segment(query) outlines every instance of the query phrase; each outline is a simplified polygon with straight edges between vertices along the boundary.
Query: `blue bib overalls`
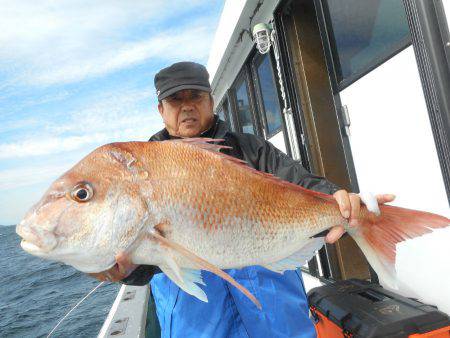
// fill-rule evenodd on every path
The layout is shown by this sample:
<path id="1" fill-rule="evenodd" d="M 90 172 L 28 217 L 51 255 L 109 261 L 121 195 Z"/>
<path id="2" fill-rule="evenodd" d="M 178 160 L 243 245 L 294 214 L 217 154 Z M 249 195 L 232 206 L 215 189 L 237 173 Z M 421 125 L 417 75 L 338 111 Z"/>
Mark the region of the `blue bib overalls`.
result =
<path id="1" fill-rule="evenodd" d="M 161 328 L 161 337 L 165 338 L 174 337 L 216 338 L 265 337 L 298 337 L 311 338 L 316 337 L 315 329 L 309 317 L 308 306 L 302 278 L 300 272 L 294 271 L 287 271 L 282 275 L 260 267 L 255 266 L 236 270 L 226 270 L 229 274 L 245 287 L 261 302 L 263 309 L 259 310 L 252 302 L 237 289 L 220 278 L 206 271 L 202 271 L 203 280 L 207 284 L 203 288 L 210 302 L 205 303 L 186 293 L 179 288 L 162 273 L 154 276 L 151 282 L 152 291 L 156 304 L 157 314 Z"/>

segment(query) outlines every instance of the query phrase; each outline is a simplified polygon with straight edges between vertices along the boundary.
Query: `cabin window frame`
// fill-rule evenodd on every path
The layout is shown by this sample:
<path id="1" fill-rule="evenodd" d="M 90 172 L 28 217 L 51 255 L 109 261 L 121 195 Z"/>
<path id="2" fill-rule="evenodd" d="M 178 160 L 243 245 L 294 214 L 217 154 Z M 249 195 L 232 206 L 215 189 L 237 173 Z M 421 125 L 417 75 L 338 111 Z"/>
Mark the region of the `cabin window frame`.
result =
<path id="1" fill-rule="evenodd" d="M 268 139 L 283 131 L 285 134 L 285 124 L 283 116 L 283 102 L 280 96 L 279 84 L 277 82 L 277 75 L 275 72 L 276 67 L 274 59 L 272 48 L 269 53 L 265 54 L 260 54 L 255 50 L 250 55 L 248 62 L 251 69 L 251 73 L 255 92 L 256 101 L 261 122 L 264 133 L 265 138 Z M 269 58 L 270 68 L 272 76 L 275 81 L 275 87 L 279 106 L 280 110 L 280 127 L 276 129 L 270 133 L 267 120 L 267 116 L 265 108 L 264 99 L 262 91 L 258 72 L 258 68 L 263 62 L 265 57 Z M 285 142 L 287 146 L 289 142 Z"/>
<path id="2" fill-rule="evenodd" d="M 342 76 L 342 80 L 339 79 L 339 74 L 343 74 L 340 67 L 339 55 L 336 44 L 335 36 L 332 25 L 331 19 L 331 15 L 328 3 L 329 0 L 314 0 L 315 6 L 317 10 L 317 18 L 321 33 L 321 37 L 325 47 L 326 58 L 330 60 L 329 64 L 333 90 L 336 92 L 340 92 L 384 63 L 408 47 L 412 44 L 411 36 L 400 41 L 392 48 L 380 55 L 362 69 L 347 77 Z"/>
<path id="3" fill-rule="evenodd" d="M 235 116 L 233 116 L 233 112 L 232 112 L 230 99 L 228 91 L 227 91 L 220 101 L 218 105 L 217 105 L 214 113 L 220 118 L 219 112 L 221 109 L 224 113 L 224 121 L 228 126 L 230 130 L 236 130 L 235 125 L 234 127 L 235 120 Z"/>
<path id="4" fill-rule="evenodd" d="M 309 171 L 311 171 L 310 160 L 310 154 L 307 147 L 307 140 L 305 137 L 305 126 L 306 122 L 303 118 L 303 111 L 295 85 L 293 78 L 294 78 L 294 71 L 288 41 L 286 34 L 286 28 L 281 17 L 280 9 L 284 7 L 283 6 L 283 1 L 274 12 L 274 26 L 277 36 L 280 58 L 281 74 L 285 89 L 286 99 L 290 113 L 293 117 L 294 127 L 296 131 L 297 141 L 299 153 L 299 160 L 304 168 Z M 292 157 L 292 155 L 286 124 L 285 117 L 283 114 L 283 129 L 285 140 L 288 150 L 288 155 Z M 287 4 L 285 0 L 284 5 Z"/>
<path id="5" fill-rule="evenodd" d="M 243 65 L 233 82 L 228 91 L 232 110 L 235 118 L 235 130 L 239 132 L 244 133 L 239 116 L 239 111 L 237 103 L 237 88 L 241 81 L 245 81 L 245 86 L 249 103 L 249 108 L 252 121 L 252 125 L 254 130 L 254 135 L 256 135 L 264 137 L 259 119 L 258 118 L 257 110 L 255 102 L 254 91 L 252 84 L 250 70 L 246 59 Z"/>
<path id="6" fill-rule="evenodd" d="M 269 53 L 272 71 L 276 82 L 276 89 L 281 111 L 281 127 L 275 133 L 269 134 L 266 125 L 264 113 L 259 102 L 261 99 L 259 90 L 256 88 L 259 84 L 253 69 L 252 61 L 258 53 L 255 45 L 245 59 L 240 70 L 234 79 L 231 86 L 227 90 L 223 97 L 227 96 L 229 100 L 230 113 L 235 123 L 232 125 L 233 131 L 242 132 L 242 129 L 239 123 L 237 109 L 235 90 L 239 77 L 245 74 L 247 83 L 247 90 L 250 100 L 253 122 L 253 126 L 257 132 L 254 134 L 267 140 L 282 130 L 287 155 L 292 156 L 291 148 L 288 136 L 285 118 L 283 111 L 283 103 L 278 83 L 278 74 L 275 74 L 276 64 L 272 48 Z M 301 154 L 301 161 L 305 168 L 309 169 L 309 167 L 303 143 L 299 143 Z M 287 86 L 283 65 L 282 66 L 283 80 Z M 289 109 L 291 100 L 288 93 L 286 92 Z"/>

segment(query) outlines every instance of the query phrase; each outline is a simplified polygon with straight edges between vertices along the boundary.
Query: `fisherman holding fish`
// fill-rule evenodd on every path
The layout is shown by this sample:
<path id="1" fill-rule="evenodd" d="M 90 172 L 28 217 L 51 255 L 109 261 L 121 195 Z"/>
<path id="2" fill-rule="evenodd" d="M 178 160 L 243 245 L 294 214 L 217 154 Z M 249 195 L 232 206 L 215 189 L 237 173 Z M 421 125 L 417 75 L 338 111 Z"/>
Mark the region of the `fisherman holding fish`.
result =
<path id="1" fill-rule="evenodd" d="M 381 284 L 391 290 L 400 290 L 396 266 L 398 244 L 449 226 L 450 220 L 444 216 L 382 204 L 393 200 L 394 195 L 365 196 L 363 205 L 357 195 L 348 193 L 322 178 L 311 174 L 268 142 L 253 135 L 232 132 L 213 113 L 213 104 L 207 70 L 202 66 L 191 62 L 181 62 L 161 70 L 155 77 L 160 112 L 166 128 L 150 138 L 150 142 L 115 142 L 98 147 L 53 182 L 40 201 L 35 204 L 16 227 L 16 232 L 22 237 L 21 248 L 35 256 L 62 262 L 100 279 L 142 285 L 150 282 L 162 337 L 315 337 L 315 330 L 309 319 L 306 295 L 299 269 L 327 242 L 333 243 L 346 231 L 355 241 L 378 276 Z M 426 293 L 410 293 L 407 297 L 424 298 Z M 325 238 L 319 234 L 331 228 Z"/>
<path id="2" fill-rule="evenodd" d="M 126 284 L 143 285 L 150 282 L 163 337 L 316 337 L 315 329 L 309 318 L 308 305 L 300 271 L 285 271 L 283 275 L 256 265 L 226 272 L 251 292 L 263 305 L 262 311 L 257 308 L 238 290 L 230 286 L 219 277 L 207 271 L 203 271 L 204 290 L 208 298 L 208 303 L 202 302 L 183 291 L 155 266 L 137 265 L 132 264 L 128 255 L 120 252 L 116 257 L 117 264 L 107 271 L 91 274 L 100 280 L 121 281 Z M 224 140 L 219 144 L 229 147 L 220 150 L 226 154 L 243 161 L 249 166 L 257 170 L 271 174 L 284 180 L 318 192 L 332 195 L 338 204 L 341 215 L 348 220 L 350 226 L 358 226 L 358 218 L 360 214 L 360 198 L 357 194 L 349 193 L 323 178 L 314 175 L 305 170 L 299 162 L 293 160 L 265 140 L 254 135 L 231 132 L 226 123 L 214 115 L 209 75 L 205 67 L 193 62 L 179 62 L 161 70 L 155 77 L 155 85 L 159 102 L 158 109 L 165 125 L 164 129 L 151 137 L 149 141 L 159 141 L 183 138 L 203 138 Z M 334 243 L 344 234 L 344 227 L 337 225 L 330 229 L 325 239 L 327 243 Z M 377 200 L 380 204 L 394 200 L 394 195 L 378 195 Z"/>

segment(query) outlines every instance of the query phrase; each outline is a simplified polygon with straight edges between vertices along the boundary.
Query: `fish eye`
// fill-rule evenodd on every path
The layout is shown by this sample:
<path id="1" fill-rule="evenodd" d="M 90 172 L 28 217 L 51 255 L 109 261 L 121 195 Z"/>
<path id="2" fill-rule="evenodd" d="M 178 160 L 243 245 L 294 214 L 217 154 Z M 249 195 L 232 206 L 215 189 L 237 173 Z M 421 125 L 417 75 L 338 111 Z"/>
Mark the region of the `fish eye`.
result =
<path id="1" fill-rule="evenodd" d="M 83 182 L 78 184 L 72 189 L 72 191 L 70 195 L 73 200 L 77 202 L 81 202 L 81 203 L 89 201 L 93 196 L 93 190 L 90 184 L 86 183 L 87 182 Z"/>

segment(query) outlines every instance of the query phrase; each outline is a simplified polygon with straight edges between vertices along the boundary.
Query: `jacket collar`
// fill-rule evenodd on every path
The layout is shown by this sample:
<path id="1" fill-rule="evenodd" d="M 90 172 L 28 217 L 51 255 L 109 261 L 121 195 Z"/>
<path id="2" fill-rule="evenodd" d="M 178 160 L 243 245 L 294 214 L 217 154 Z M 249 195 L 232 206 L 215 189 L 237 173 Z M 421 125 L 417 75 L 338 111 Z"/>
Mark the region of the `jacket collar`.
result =
<path id="1" fill-rule="evenodd" d="M 211 127 L 200 135 L 200 137 L 211 138 L 223 138 L 228 131 L 228 126 L 224 121 L 220 120 L 218 116 L 214 114 L 214 121 Z M 160 141 L 172 139 L 177 139 L 180 137 L 171 136 L 168 132 L 166 128 L 162 129 L 162 130 L 150 137 L 149 141 Z"/>

